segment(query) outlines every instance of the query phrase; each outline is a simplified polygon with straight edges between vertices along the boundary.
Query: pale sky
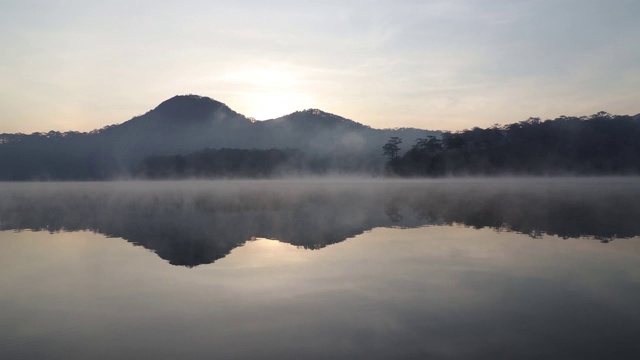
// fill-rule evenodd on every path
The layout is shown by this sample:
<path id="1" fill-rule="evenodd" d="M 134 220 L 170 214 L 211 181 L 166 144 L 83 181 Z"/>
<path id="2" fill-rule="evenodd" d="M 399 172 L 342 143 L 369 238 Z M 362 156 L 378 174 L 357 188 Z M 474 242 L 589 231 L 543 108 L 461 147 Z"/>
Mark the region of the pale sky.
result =
<path id="1" fill-rule="evenodd" d="M 562 115 L 588 115 L 602 110 L 619 115 L 640 113 L 640 0 L 450 0 L 387 0 L 313 1 L 300 0 L 170 1 L 126 1 L 0 0 L 0 132 L 89 130 L 125 121 L 149 110 L 176 94 L 197 94 L 221 101 L 240 113 L 262 120 L 309 108 L 319 108 L 377 128 L 400 127 L 452 130 L 516 122 L 532 117 L 552 118 Z"/>

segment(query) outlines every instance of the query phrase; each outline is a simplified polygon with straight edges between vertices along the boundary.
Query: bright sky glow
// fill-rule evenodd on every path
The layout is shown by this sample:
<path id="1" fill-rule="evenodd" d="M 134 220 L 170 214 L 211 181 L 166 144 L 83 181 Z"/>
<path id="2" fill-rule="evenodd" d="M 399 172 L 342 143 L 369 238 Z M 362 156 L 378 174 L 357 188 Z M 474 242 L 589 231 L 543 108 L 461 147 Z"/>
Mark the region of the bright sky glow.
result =
<path id="1" fill-rule="evenodd" d="M 640 113 L 640 0 L 398 0 L 308 1 L 304 0 L 158 1 L 0 0 L 0 132 L 87 130 L 122 122 L 145 112 L 173 95 L 190 93 L 212 97 L 242 114 L 262 120 L 309 108 L 319 108 L 374 127 L 413 127 L 454 130 L 523 120 L 531 116 L 588 115 L 602 110 L 618 114 Z"/>

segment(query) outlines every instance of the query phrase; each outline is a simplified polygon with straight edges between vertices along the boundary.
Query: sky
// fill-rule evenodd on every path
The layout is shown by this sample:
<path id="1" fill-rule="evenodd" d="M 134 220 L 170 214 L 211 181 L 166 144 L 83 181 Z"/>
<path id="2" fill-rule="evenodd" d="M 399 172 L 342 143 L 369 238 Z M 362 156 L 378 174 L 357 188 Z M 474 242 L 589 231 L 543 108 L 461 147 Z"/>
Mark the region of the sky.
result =
<path id="1" fill-rule="evenodd" d="M 125 121 L 148 111 L 175 94 L 194 94 L 211 97 L 247 116 L 262 120 L 315 107 L 378 128 L 413 127 L 438 130 L 458 130 L 517 122 L 531 117 L 552 118 L 562 115 L 587 115 L 602 111 L 618 114 L 640 114 L 640 1 L 636 0 L 432 0 L 358 0 L 342 1 L 326 0 L 144 1 L 0 0 L 0 132 L 86 131 Z"/>

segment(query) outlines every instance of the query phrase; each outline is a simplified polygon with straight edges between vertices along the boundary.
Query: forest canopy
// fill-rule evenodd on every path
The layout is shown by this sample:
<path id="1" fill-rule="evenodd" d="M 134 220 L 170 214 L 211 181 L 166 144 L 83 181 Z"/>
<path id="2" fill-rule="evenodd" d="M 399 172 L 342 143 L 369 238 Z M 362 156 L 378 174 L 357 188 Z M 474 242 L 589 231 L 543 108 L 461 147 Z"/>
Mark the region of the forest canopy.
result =
<path id="1" fill-rule="evenodd" d="M 497 125 L 483 129 L 476 127 L 472 129 L 456 132 L 444 132 L 441 139 L 432 136 L 416 140 L 412 147 L 401 156 L 392 157 L 386 164 L 386 173 L 402 176 L 487 175 L 613 175 L 636 174 L 640 173 L 640 116 L 618 116 L 603 112 L 586 117 L 572 117 L 562 116 L 556 119 L 543 121 L 537 117 L 516 123 L 505 125 Z M 387 155 L 388 142 L 383 149 Z"/>

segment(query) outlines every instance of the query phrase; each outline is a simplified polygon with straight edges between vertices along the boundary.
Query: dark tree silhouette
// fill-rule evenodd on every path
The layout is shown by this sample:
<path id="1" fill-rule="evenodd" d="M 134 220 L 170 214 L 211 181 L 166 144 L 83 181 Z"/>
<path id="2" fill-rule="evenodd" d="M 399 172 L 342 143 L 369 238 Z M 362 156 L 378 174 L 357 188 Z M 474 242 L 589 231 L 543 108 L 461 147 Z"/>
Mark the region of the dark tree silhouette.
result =
<path id="1" fill-rule="evenodd" d="M 391 137 L 383 147 L 383 155 L 385 155 L 389 157 L 389 161 L 391 161 L 397 158 L 398 158 L 400 150 L 399 144 L 403 143 L 402 142 L 402 139 L 394 136 L 395 137 Z"/>
<path id="2" fill-rule="evenodd" d="M 603 111 L 587 117 L 570 117 L 562 116 L 554 120 L 544 120 L 533 118 L 505 126 L 495 125 L 487 129 L 475 128 L 458 132 L 445 132 L 441 140 L 434 137 L 418 139 L 413 147 L 401 157 L 390 159 L 387 165 L 394 175 L 407 176 L 477 175 L 515 174 L 528 175 L 593 175 L 636 174 L 640 173 L 640 122 L 640 116 L 615 116 Z"/>

